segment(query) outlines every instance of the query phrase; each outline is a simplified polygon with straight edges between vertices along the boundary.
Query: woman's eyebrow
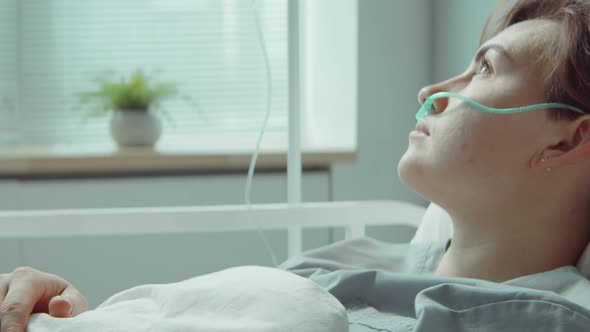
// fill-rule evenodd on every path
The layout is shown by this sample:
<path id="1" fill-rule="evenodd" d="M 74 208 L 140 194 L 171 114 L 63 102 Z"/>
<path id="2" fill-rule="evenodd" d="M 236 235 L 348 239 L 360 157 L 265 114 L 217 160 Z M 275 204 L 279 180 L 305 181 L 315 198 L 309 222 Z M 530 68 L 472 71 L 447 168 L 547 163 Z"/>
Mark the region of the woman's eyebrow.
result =
<path id="1" fill-rule="evenodd" d="M 497 44 L 490 44 L 481 48 L 477 53 L 475 57 L 475 62 L 480 62 L 483 56 L 491 49 L 497 52 L 502 55 L 506 58 L 512 61 L 511 57 L 507 51 L 501 45 Z"/>

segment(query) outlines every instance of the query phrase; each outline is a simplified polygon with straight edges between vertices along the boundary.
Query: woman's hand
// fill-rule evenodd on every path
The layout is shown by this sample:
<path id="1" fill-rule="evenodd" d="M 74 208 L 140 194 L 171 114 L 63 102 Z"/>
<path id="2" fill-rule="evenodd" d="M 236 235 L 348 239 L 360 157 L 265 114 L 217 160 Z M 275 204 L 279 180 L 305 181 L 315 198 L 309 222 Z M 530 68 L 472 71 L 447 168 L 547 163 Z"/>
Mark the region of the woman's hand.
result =
<path id="1" fill-rule="evenodd" d="M 69 283 L 60 277 L 28 267 L 16 268 L 12 273 L 0 275 L 0 332 L 25 332 L 30 313 L 46 313 L 55 317 L 73 317 L 84 311 L 88 310 L 88 303 L 82 294 Z"/>

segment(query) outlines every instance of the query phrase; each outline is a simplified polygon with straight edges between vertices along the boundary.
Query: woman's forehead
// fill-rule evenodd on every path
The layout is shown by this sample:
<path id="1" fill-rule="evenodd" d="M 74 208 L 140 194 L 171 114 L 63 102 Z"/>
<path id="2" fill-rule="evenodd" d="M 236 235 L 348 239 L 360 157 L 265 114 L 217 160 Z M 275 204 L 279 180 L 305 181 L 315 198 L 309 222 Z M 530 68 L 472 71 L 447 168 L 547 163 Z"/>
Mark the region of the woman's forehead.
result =
<path id="1" fill-rule="evenodd" d="M 544 19 L 535 19 L 517 23 L 507 28 L 494 37 L 487 41 L 482 47 L 488 44 L 496 44 L 502 46 L 512 58 L 519 62 L 530 62 L 531 59 L 539 59 L 540 55 L 547 48 L 549 44 L 554 42 L 559 38 L 561 30 L 561 25 L 557 22 Z"/>

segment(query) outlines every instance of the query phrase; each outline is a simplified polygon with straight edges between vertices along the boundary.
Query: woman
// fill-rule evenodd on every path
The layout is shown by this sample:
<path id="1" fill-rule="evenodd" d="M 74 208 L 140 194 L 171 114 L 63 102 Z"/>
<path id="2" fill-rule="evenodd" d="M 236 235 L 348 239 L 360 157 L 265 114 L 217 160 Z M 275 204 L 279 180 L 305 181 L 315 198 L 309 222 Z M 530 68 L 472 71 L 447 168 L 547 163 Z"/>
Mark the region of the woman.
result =
<path id="1" fill-rule="evenodd" d="M 489 107 L 503 109 L 547 103 L 562 103 L 559 107 L 507 114 L 485 112 L 459 98 L 439 98 L 433 101 L 433 109 L 418 122 L 417 131 L 411 132 L 409 147 L 398 166 L 401 179 L 424 197 L 439 204 L 454 218 L 454 236 L 446 250 L 442 249 L 439 256 L 428 254 L 429 264 L 422 272 L 433 272 L 438 284 L 428 281 L 429 285 L 448 285 L 450 276 L 469 279 L 458 279 L 463 286 L 478 285 L 478 290 L 469 289 L 473 295 L 496 284 L 525 285 L 538 290 L 548 290 L 568 298 L 561 285 L 538 286 L 546 271 L 555 271 L 551 276 L 563 277 L 579 286 L 583 278 L 570 267 L 576 263 L 590 237 L 590 0 L 558 0 L 546 1 L 520 0 L 497 20 L 491 17 L 482 36 L 482 46 L 465 72 L 446 81 L 423 88 L 418 95 L 420 103 L 439 92 L 451 92 Z M 4 301 L 1 331 L 22 331 L 29 312 L 48 312 L 55 316 L 70 317 L 88 308 L 83 296 L 63 279 L 31 269 L 19 269 L 3 277 L 1 296 Z M 342 290 L 342 283 L 335 286 L 327 274 L 318 272 L 350 267 L 351 261 L 328 262 L 327 254 L 333 247 L 309 253 L 306 258 L 286 263 L 283 267 L 314 280 L 341 299 L 351 295 Z M 586 315 L 575 310 L 585 310 L 550 297 L 549 303 L 570 308 L 569 313 Z M 452 289 L 436 303 L 453 300 L 464 288 Z M 362 260 L 362 248 L 378 245 L 364 243 L 349 253 Z M 522 299 L 528 305 L 549 295 L 543 293 Z M 354 281 L 355 288 L 363 282 L 358 275 Z M 508 293 L 508 298 L 517 298 L 521 293 Z M 373 272 L 371 282 L 378 279 Z M 551 311 L 555 306 L 541 308 Z"/>
<path id="2" fill-rule="evenodd" d="M 410 147 L 399 164 L 400 176 L 411 187 L 428 199 L 439 204 L 453 217 L 455 233 L 452 244 L 437 270 L 440 275 L 469 277 L 500 281 L 568 265 L 574 265 L 590 238 L 590 116 L 567 109 L 533 111 L 507 115 L 498 115 L 479 111 L 463 103 L 455 110 L 449 111 L 458 100 L 452 98 L 435 100 L 435 115 L 423 119 L 421 123 L 429 132 L 429 137 L 411 137 Z M 485 43 L 467 71 L 444 82 L 421 89 L 418 98 L 422 104 L 428 96 L 443 91 L 455 92 L 487 106 L 505 108 L 559 101 L 590 113 L 590 26 L 587 1 L 520 1 L 504 23 L 508 27 Z M 548 17 L 519 22 L 537 16 Z"/>

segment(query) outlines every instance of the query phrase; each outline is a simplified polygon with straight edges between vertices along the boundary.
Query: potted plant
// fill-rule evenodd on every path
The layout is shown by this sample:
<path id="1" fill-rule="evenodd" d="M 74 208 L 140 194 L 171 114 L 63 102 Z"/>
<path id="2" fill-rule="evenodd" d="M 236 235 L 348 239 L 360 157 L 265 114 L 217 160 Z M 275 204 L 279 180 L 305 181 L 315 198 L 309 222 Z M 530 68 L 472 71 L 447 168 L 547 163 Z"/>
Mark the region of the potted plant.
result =
<path id="1" fill-rule="evenodd" d="M 95 91 L 81 93 L 79 96 L 80 100 L 80 106 L 90 109 L 92 115 L 112 113 L 110 124 L 110 135 L 120 147 L 152 147 L 156 144 L 162 133 L 162 126 L 158 111 L 163 111 L 160 102 L 175 96 L 179 93 L 173 83 L 154 83 L 142 70 L 136 70 L 128 80 L 122 78 L 118 81 L 113 80 L 112 74 L 95 79 L 99 86 Z"/>

